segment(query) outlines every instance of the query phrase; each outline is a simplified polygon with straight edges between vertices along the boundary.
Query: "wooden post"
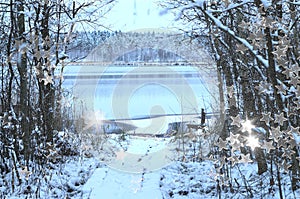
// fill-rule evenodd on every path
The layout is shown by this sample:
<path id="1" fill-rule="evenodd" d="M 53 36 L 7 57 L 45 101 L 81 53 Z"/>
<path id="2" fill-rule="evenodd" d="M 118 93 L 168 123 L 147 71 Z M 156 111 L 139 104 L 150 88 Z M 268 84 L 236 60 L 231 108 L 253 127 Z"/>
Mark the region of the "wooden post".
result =
<path id="1" fill-rule="evenodd" d="M 206 113 L 205 113 L 203 108 L 202 107 L 201 114 L 201 126 L 204 126 L 205 125 L 205 121 Z"/>

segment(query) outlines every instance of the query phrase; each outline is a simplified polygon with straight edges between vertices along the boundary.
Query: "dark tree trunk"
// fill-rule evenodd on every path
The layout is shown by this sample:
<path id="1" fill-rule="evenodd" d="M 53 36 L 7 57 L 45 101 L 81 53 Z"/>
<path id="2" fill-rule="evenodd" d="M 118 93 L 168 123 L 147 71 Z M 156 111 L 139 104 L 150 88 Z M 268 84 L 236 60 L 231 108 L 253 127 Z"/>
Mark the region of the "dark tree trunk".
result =
<path id="1" fill-rule="evenodd" d="M 265 155 L 263 149 L 259 147 L 256 147 L 254 151 L 256 162 L 257 160 L 258 174 L 260 175 L 267 171 L 267 164 Z"/>
<path id="2" fill-rule="evenodd" d="M 284 110 L 283 107 L 282 98 L 281 100 L 280 94 L 278 94 L 276 86 L 277 84 L 277 76 L 275 66 L 274 51 L 273 42 L 271 34 L 270 29 L 268 26 L 265 30 L 265 33 L 267 41 L 267 49 L 268 61 L 269 65 L 267 74 L 268 80 L 272 85 L 274 91 L 274 95 L 276 104 L 276 106 L 272 106 L 273 111 L 272 109 L 271 111 L 274 113 L 279 112 L 276 110 Z"/>
<path id="3" fill-rule="evenodd" d="M 25 161 L 28 163 L 30 151 L 30 133 L 29 124 L 28 95 L 28 80 L 27 69 L 28 71 L 27 62 L 27 54 L 25 50 L 20 49 L 18 53 L 19 60 L 17 62 L 17 66 L 20 78 L 20 114 L 22 119 L 21 120 L 21 129 L 23 134 L 24 134 L 23 138 L 24 146 L 24 153 Z M 22 44 L 26 42 L 24 37 L 25 31 L 25 24 L 24 7 L 25 3 L 24 0 L 19 0 L 17 3 L 17 12 L 18 10 L 16 28 L 18 33 L 17 40 Z"/>

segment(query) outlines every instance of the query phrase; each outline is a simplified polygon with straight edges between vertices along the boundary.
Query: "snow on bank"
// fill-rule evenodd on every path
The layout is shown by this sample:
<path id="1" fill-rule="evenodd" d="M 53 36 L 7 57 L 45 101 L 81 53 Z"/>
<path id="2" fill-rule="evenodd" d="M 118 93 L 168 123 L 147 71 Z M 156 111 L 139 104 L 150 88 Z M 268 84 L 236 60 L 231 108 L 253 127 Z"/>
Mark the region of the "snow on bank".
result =
<path id="1" fill-rule="evenodd" d="M 274 185 L 270 184 L 271 176 L 269 171 L 261 175 L 257 175 L 257 167 L 256 163 L 246 164 L 247 163 L 236 164 L 233 168 L 229 169 L 230 173 L 222 175 L 218 174 L 217 175 L 213 162 L 208 160 L 201 162 L 191 162 L 185 163 L 181 162 L 177 162 L 161 170 L 160 189 L 164 199 L 187 199 L 222 198 L 238 199 L 243 198 L 265 199 L 274 198 L 280 198 L 277 179 L 274 179 Z M 281 173 L 281 183 L 283 195 L 283 198 L 288 199 L 292 199 L 299 198 L 300 194 L 300 190 L 293 192 L 291 190 L 291 186 L 290 175 L 287 173 Z M 222 181 L 227 178 L 226 182 Z"/>
<path id="2" fill-rule="evenodd" d="M 166 168 L 161 171 L 160 185 L 163 197 L 164 198 L 182 198 L 191 199 L 196 198 L 194 199 L 205 198 L 217 198 L 217 189 L 216 182 L 214 178 L 216 175 L 213 163 L 208 161 L 205 161 L 200 163 L 194 162 L 186 163 L 178 162 L 173 164 Z"/>

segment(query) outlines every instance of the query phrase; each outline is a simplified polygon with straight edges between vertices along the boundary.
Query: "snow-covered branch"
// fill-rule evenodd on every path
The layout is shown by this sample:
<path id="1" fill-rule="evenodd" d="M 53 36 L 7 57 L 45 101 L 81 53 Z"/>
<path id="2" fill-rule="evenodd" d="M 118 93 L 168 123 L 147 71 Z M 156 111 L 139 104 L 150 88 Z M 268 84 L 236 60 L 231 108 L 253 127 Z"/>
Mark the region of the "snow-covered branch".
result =
<path id="1" fill-rule="evenodd" d="M 263 57 L 264 56 L 259 55 L 258 51 L 254 49 L 254 48 L 247 40 L 236 35 L 234 31 L 229 28 L 229 27 L 225 25 L 217 18 L 213 16 L 213 14 L 208 11 L 204 10 L 202 10 L 203 13 L 211 19 L 218 28 L 232 36 L 235 39 L 245 46 L 260 62 L 262 64 L 267 68 L 269 66 L 268 61 L 268 60 Z"/>
<path id="2" fill-rule="evenodd" d="M 217 10 L 209 9 L 209 12 L 214 13 L 221 13 L 230 11 L 238 8 L 250 3 L 254 3 L 254 0 L 244 0 L 241 2 L 237 3 L 233 3 L 229 4 L 227 8 L 220 10 L 219 9 Z"/>

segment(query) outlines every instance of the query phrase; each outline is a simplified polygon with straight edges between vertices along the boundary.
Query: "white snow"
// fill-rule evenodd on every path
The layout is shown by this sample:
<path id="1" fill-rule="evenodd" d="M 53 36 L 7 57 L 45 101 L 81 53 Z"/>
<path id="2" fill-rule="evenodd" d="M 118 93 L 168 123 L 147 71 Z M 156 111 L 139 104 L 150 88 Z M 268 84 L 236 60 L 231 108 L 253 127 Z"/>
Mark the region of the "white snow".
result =
<path id="1" fill-rule="evenodd" d="M 159 189 L 160 172 L 153 172 L 145 174 L 136 174 L 123 172 L 109 168 L 100 168 L 95 170 L 91 178 L 83 187 L 84 197 L 82 198 L 87 198 L 88 195 L 90 199 L 98 199 L 101 195 L 103 198 L 120 199 L 128 198 L 133 199 L 141 199 L 139 198 L 148 199 L 161 199 L 162 195 Z"/>
<path id="2" fill-rule="evenodd" d="M 295 133 L 293 133 L 293 136 L 295 141 L 297 145 L 300 145 L 300 135 Z"/>
<path id="3" fill-rule="evenodd" d="M 262 3 L 265 9 L 269 8 L 272 4 L 273 3 L 269 0 L 261 0 Z"/>
<path id="4" fill-rule="evenodd" d="M 106 199 L 167 199 L 171 198 L 182 199 L 220 198 L 232 198 L 234 199 L 250 197 L 249 189 L 255 198 L 279 198 L 279 191 L 277 185 L 270 185 L 271 174 L 269 170 L 261 176 L 257 175 L 257 163 L 236 163 L 234 167 L 227 165 L 223 168 L 229 167 L 228 174 L 223 174 L 217 173 L 214 161 L 209 159 L 198 162 L 186 162 L 174 161 L 168 165 L 154 171 L 144 170 L 136 173 L 123 171 L 101 163 L 97 158 L 89 158 L 79 157 L 69 160 L 63 164 L 53 165 L 53 169 L 47 169 L 44 176 L 40 178 L 40 185 L 35 184 L 22 186 L 16 193 L 8 198 L 28 198 L 26 192 L 28 187 L 33 190 L 38 189 L 40 198 L 69 198 L 80 199 L 84 198 L 95 199 L 101 198 Z M 128 150 L 133 153 L 142 155 L 148 147 L 142 147 L 141 143 L 148 143 L 145 145 L 158 146 L 157 150 L 163 146 L 164 140 L 160 140 L 151 139 L 147 141 L 142 138 L 130 137 L 128 144 Z M 286 173 L 281 173 L 281 182 L 283 186 L 284 198 L 293 198 L 300 194 L 298 189 L 294 194 L 290 189 L 290 176 Z M 1 191 L 5 192 L 5 188 L 0 187 Z M 275 184 L 279 182 L 274 177 Z M 223 188 L 219 191 L 218 186 Z M 231 181 L 228 181 L 230 175 Z M 7 176 L 8 180 L 11 177 Z M 231 188 L 228 184 L 231 183 Z M 28 175 L 35 175 L 33 173 Z"/>
<path id="5" fill-rule="evenodd" d="M 79 198 L 88 198 L 93 199 L 102 198 L 121 199 L 125 198 L 132 199 L 165 199 L 170 198 L 185 199 L 218 198 L 220 193 L 222 198 L 234 198 L 234 199 L 250 197 L 252 192 L 254 198 L 260 198 L 264 195 L 267 198 L 275 198 L 279 197 L 279 192 L 277 186 L 269 185 L 271 176 L 269 171 L 261 176 L 257 175 L 257 163 L 238 163 L 229 169 L 231 179 L 234 179 L 230 189 L 228 178 L 225 174 L 221 175 L 216 172 L 214 162 L 210 160 L 205 160 L 201 162 L 183 162 L 175 161 L 164 167 L 150 172 L 146 169 L 138 173 L 129 172 L 125 172 L 115 168 L 106 166 L 102 166 L 95 169 L 90 178 L 81 188 L 81 194 Z M 131 137 L 128 143 L 128 151 L 137 154 L 143 154 L 147 147 L 140 144 L 163 147 L 163 140 L 150 139 Z M 285 198 L 293 198 L 295 194 L 299 194 L 299 192 L 292 193 L 289 189 L 290 185 L 289 175 L 282 174 L 282 183 L 284 185 Z M 223 190 L 219 193 L 217 179 L 219 180 L 220 186 L 223 186 Z M 263 182 L 263 187 L 259 184 Z"/>

